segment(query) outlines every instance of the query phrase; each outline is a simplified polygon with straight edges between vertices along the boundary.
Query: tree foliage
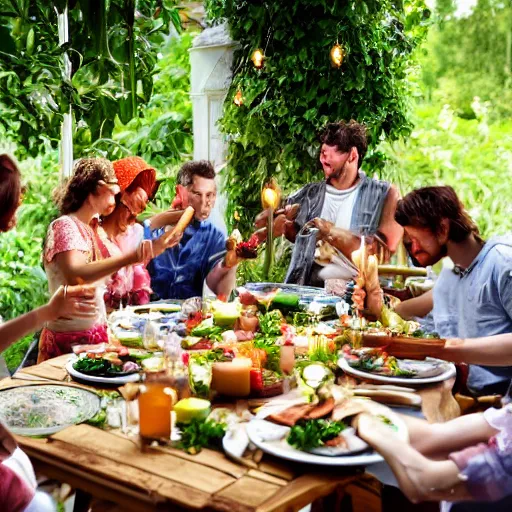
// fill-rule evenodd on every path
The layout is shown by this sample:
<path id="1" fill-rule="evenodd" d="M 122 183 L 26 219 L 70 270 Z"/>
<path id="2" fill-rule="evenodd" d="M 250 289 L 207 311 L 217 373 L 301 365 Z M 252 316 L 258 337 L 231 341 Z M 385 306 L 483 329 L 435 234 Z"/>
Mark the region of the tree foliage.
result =
<path id="1" fill-rule="evenodd" d="M 250 0 L 207 0 L 209 17 L 214 21 L 227 20 L 232 38 L 239 43 L 234 55 L 232 84 L 226 100 L 221 126 L 229 141 L 229 163 L 225 173 L 228 195 L 228 223 L 233 225 L 235 210 L 242 230 L 249 230 L 259 206 L 260 186 L 271 176 L 275 176 L 287 193 L 318 176 L 318 130 L 330 121 L 353 118 L 368 125 L 372 150 L 382 138 L 395 139 L 410 133 L 412 126 L 408 116 L 409 81 L 408 72 L 412 53 L 426 32 L 431 14 L 422 1 L 395 2 L 386 0 L 348 1 L 316 0 L 296 0 L 287 3 Z M 331 67 L 328 54 L 336 41 L 343 47 L 345 55 L 341 69 Z M 250 59 L 252 51 L 262 48 L 266 56 L 264 68 L 256 70 Z M 382 154 L 372 151 L 365 166 L 369 170 L 379 170 L 382 165 Z M 237 107 L 232 100 L 239 89 L 243 98 L 243 106 Z"/>
<path id="2" fill-rule="evenodd" d="M 160 43 L 169 31 L 170 24 L 180 27 L 179 13 L 173 1 L 143 0 L 52 1 L 34 0 L 0 0 L 0 95 L 3 113 L 0 123 L 8 133 L 15 134 L 18 142 L 34 156 L 45 147 L 56 147 L 59 141 L 62 116 L 72 104 L 76 125 L 75 143 L 82 148 L 99 138 L 112 136 L 116 116 L 125 124 L 138 115 L 140 105 L 148 102 L 152 94 L 153 75 Z M 62 47 L 58 43 L 58 14 L 63 12 L 65 5 L 69 5 L 69 26 L 70 42 Z M 69 55 L 72 67 L 71 81 L 62 72 L 62 61 L 64 50 Z"/>
<path id="3" fill-rule="evenodd" d="M 508 117 L 512 114 L 512 7 L 511 1 L 495 0 L 479 0 L 471 12 L 457 17 L 455 6 L 452 0 L 437 3 L 436 17 L 439 23 L 430 31 L 427 46 L 421 59 L 423 80 L 428 96 L 437 101 L 450 104 L 458 115 L 467 118 L 475 118 L 475 114 L 471 106 L 474 97 L 478 96 L 482 102 L 490 101 L 493 106 L 491 113 L 493 119 Z"/>
<path id="4" fill-rule="evenodd" d="M 84 151 L 85 155 L 101 155 L 113 160 L 132 154 L 140 156 L 160 171 L 170 165 L 175 165 L 191 157 L 193 150 L 192 119 L 192 105 L 190 97 L 190 65 L 188 51 L 196 34 L 195 32 L 185 32 L 178 36 L 169 38 L 160 49 L 159 58 L 155 67 L 153 91 L 150 100 L 140 107 L 141 115 L 130 120 L 125 126 L 117 119 L 112 138 L 100 138 Z"/>

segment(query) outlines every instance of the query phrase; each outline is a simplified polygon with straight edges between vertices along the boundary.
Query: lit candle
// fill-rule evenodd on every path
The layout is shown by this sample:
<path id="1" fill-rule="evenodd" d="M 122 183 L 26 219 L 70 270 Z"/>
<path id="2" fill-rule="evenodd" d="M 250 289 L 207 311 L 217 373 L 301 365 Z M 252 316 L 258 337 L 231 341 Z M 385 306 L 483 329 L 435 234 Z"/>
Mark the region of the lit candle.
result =
<path id="1" fill-rule="evenodd" d="M 237 357 L 230 362 L 217 362 L 213 364 L 212 371 L 212 382 L 211 387 L 220 394 L 228 396 L 239 397 L 244 397 L 250 395 L 250 373 L 252 366 L 252 362 L 251 358 Z"/>
<path id="2" fill-rule="evenodd" d="M 281 199 L 281 191 L 276 181 L 272 178 L 263 188 L 261 194 L 262 207 L 268 210 L 267 225 L 267 238 L 265 252 L 265 258 L 263 268 L 263 277 L 268 280 L 270 273 L 270 269 L 273 263 L 273 234 L 274 212 L 278 207 Z"/>

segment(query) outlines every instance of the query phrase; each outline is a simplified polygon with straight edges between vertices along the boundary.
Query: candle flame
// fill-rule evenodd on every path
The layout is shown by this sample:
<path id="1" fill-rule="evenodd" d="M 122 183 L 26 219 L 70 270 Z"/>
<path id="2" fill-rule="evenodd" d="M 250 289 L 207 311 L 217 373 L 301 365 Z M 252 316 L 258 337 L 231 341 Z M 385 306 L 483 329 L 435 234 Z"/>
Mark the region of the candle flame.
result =
<path id="1" fill-rule="evenodd" d="M 262 205 L 264 209 L 269 209 L 276 210 L 279 205 L 281 197 L 281 193 L 279 187 L 273 178 L 264 186 L 261 195 Z"/>

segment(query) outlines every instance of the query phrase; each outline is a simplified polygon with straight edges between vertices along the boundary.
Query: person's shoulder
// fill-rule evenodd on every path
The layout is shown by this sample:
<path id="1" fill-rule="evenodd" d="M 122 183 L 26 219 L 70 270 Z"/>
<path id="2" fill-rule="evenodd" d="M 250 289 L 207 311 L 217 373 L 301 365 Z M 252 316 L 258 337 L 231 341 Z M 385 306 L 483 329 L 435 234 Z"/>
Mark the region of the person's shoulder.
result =
<path id="1" fill-rule="evenodd" d="M 78 227 L 71 217 L 67 215 L 63 215 L 55 219 L 51 222 L 48 227 L 47 232 L 50 235 L 54 234 L 67 233 L 72 233 L 79 232 Z"/>
<path id="2" fill-rule="evenodd" d="M 491 246 L 487 252 L 486 259 L 492 259 L 495 264 L 499 264 L 506 265 L 512 268 L 512 236 L 503 236 L 494 238 L 488 241 L 487 244 L 491 244 Z"/>
<path id="3" fill-rule="evenodd" d="M 375 175 L 371 177 L 367 176 L 364 171 L 360 171 L 365 175 L 368 182 L 371 187 L 380 189 L 380 190 L 388 192 L 388 194 L 391 193 L 399 195 L 398 188 L 394 185 L 386 180 L 382 180 Z"/>
<path id="4" fill-rule="evenodd" d="M 72 219 L 69 215 L 63 215 L 55 219 L 50 223 L 49 228 L 53 228 L 51 229 L 57 228 L 63 226 L 67 226 L 74 225 L 74 223 Z"/>
<path id="5" fill-rule="evenodd" d="M 326 182 L 327 181 L 324 180 L 320 181 L 316 181 L 304 184 L 303 186 L 296 191 L 293 195 L 302 194 L 300 193 L 305 193 L 313 189 L 318 189 L 326 186 Z"/>

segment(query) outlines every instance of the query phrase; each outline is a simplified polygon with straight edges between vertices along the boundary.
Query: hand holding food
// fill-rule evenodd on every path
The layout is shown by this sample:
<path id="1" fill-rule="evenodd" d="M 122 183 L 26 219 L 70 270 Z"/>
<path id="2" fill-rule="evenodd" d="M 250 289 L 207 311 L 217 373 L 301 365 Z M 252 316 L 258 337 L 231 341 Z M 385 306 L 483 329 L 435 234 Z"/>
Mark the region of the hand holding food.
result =
<path id="1" fill-rule="evenodd" d="M 181 236 L 194 217 L 195 211 L 193 207 L 187 206 L 178 222 L 168 235 L 169 238 L 179 234 Z"/>
<path id="2" fill-rule="evenodd" d="M 247 242 L 244 242 L 239 231 L 235 229 L 226 242 L 226 247 L 227 251 L 224 263 L 227 268 L 231 268 L 238 264 L 240 260 L 249 259 L 255 259 L 257 256 L 257 252 L 259 241 L 257 235 L 253 234 Z"/>
<path id="3" fill-rule="evenodd" d="M 195 209 L 189 206 L 183 212 L 180 218 L 174 227 L 169 231 L 167 231 L 157 239 L 152 241 L 143 241 L 139 247 L 138 251 L 139 261 L 144 263 L 148 263 L 153 258 L 158 256 L 163 253 L 166 249 L 171 248 L 177 245 L 181 239 L 186 228 L 190 223 L 194 217 Z"/>
<path id="4" fill-rule="evenodd" d="M 330 235 L 331 231 L 334 227 L 334 225 L 332 222 L 319 218 L 315 218 L 309 222 L 305 225 L 307 226 L 315 228 L 319 230 L 318 237 L 320 239 L 324 239 Z"/>
<path id="5" fill-rule="evenodd" d="M 296 231 L 295 220 L 300 208 L 300 204 L 295 204 L 291 205 L 287 205 L 283 208 L 278 209 L 274 213 L 273 233 L 274 239 L 284 235 L 289 240 L 293 242 L 296 236 Z M 255 233 L 258 237 L 258 241 L 262 242 L 266 240 L 269 209 L 262 211 L 256 218 L 255 223 L 257 230 Z"/>
<path id="6" fill-rule="evenodd" d="M 356 287 L 352 298 L 354 303 L 358 309 L 366 309 L 374 316 L 379 317 L 383 306 L 383 295 L 378 276 L 378 260 L 376 256 L 372 254 L 368 255 L 366 245 L 361 245 L 361 248 L 352 253 L 352 261 L 359 270 L 359 275 L 356 279 Z"/>

